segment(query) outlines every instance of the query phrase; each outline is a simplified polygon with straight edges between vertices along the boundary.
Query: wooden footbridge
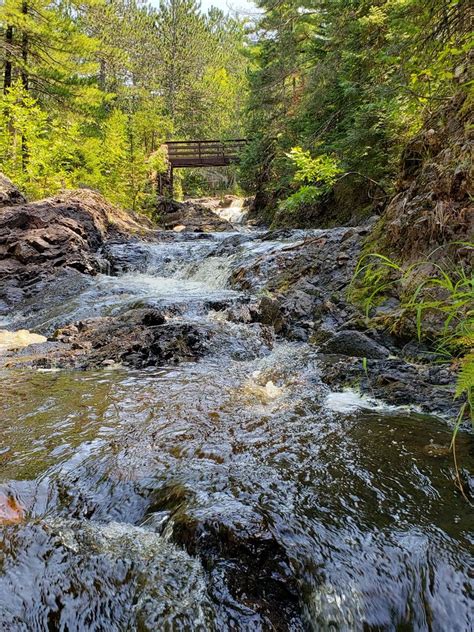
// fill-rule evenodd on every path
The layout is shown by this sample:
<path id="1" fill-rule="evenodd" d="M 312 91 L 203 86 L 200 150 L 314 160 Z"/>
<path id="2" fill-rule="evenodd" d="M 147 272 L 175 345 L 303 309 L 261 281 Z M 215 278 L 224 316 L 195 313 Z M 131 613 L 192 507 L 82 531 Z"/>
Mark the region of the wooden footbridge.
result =
<path id="1" fill-rule="evenodd" d="M 158 188 L 161 195 L 167 190 L 172 192 L 173 188 L 173 170 L 176 168 L 188 168 L 209 167 L 226 166 L 238 162 L 241 154 L 245 147 L 249 143 L 248 139 L 233 139 L 229 140 L 199 140 L 177 141 L 169 141 L 164 144 L 167 154 L 167 158 L 169 167 L 167 175 L 159 177 Z"/>

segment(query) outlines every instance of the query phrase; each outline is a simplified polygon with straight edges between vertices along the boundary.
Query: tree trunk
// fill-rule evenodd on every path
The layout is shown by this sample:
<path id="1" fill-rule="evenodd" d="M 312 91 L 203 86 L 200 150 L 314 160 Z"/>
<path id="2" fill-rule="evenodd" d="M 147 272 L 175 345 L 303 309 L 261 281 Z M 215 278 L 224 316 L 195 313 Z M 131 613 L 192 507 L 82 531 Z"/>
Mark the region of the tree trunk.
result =
<path id="1" fill-rule="evenodd" d="M 99 79 L 99 87 L 101 91 L 105 92 L 106 88 L 106 61 L 103 59 L 100 60 Z"/>
<path id="2" fill-rule="evenodd" d="M 25 28 L 22 35 L 22 43 L 21 47 L 23 64 L 21 74 L 21 78 L 23 86 L 27 91 L 29 86 L 27 66 L 28 60 L 28 33 Z M 22 14 L 27 16 L 28 12 L 28 2 L 25 0 L 23 0 L 22 5 Z"/>
<path id="3" fill-rule="evenodd" d="M 21 73 L 21 79 L 23 87 L 27 92 L 29 88 L 29 80 L 27 67 L 28 59 L 28 33 L 26 29 L 24 29 L 22 35 L 22 42 L 21 46 L 22 58 L 23 63 Z M 26 171 L 29 157 L 28 145 L 26 137 L 23 134 L 21 139 L 22 149 L 22 167 L 23 171 Z M 28 4 L 27 0 L 23 0 L 22 5 L 22 14 L 26 16 L 28 13 Z"/>
<path id="4" fill-rule="evenodd" d="M 5 33 L 5 50 L 6 48 L 5 57 L 4 80 L 4 92 L 7 92 L 11 86 L 12 82 L 12 70 L 11 51 L 13 44 L 13 26 L 7 25 Z"/>

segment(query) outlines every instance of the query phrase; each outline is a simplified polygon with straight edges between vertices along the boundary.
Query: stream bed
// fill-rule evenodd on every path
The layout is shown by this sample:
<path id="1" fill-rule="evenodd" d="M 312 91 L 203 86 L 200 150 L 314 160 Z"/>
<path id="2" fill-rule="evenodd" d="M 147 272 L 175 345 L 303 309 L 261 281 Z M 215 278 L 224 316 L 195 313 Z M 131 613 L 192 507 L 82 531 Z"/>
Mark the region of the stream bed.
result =
<path id="1" fill-rule="evenodd" d="M 177 235 L 160 244 L 131 243 L 109 246 L 117 274 L 92 276 L 78 293 L 59 303 L 45 301 L 33 312 L 13 314 L 1 327 L 26 327 L 47 336 L 57 327 L 83 318 L 117 314 L 138 304 L 166 310 L 168 319 L 199 324 L 217 333 L 206 357 L 172 366 L 133 369 L 114 364 L 99 370 L 1 369 L 2 393 L 0 404 L 0 502 L 8 502 L 19 518 L 0 529 L 0 629 L 11 631 L 47 631 L 268 630 L 469 632 L 473 619 L 473 510 L 455 488 L 448 421 L 359 395 L 354 391 L 333 392 L 321 381 L 317 346 L 270 336 L 259 323 L 234 322 L 226 318 L 226 307 L 244 305 L 259 289 L 259 282 L 245 292 L 230 283 L 232 271 L 302 238 L 300 232 L 285 239 L 263 240 L 259 233 L 242 230 L 231 234 Z M 471 436 L 460 432 L 457 455 L 468 470 L 474 464 Z"/>

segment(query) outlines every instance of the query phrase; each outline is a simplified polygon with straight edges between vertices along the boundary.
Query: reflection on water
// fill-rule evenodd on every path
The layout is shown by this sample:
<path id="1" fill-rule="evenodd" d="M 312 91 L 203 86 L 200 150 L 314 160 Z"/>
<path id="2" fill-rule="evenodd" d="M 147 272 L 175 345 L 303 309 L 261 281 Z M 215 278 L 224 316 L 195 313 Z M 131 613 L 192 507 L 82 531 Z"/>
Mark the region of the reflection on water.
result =
<path id="1" fill-rule="evenodd" d="M 0 407 L 0 493 L 21 510 L 20 519 L 2 527 L 0 538 L 0 628 L 7 630 L 337 630 L 432 630 L 437 632 L 470 630 L 472 609 L 472 512 L 453 486 L 453 468 L 449 451 L 450 431 L 445 422 L 406 410 L 385 407 L 350 393 L 331 394 L 319 381 L 317 353 L 307 344 L 280 343 L 263 355 L 238 361 L 219 351 L 198 363 L 141 371 L 55 372 L 3 371 Z M 184 268 L 174 268 L 167 293 L 170 301 L 204 286 L 206 299 L 212 291 L 211 264 L 205 256 L 202 268 L 187 260 L 187 278 L 178 278 Z M 140 293 L 151 295 L 164 285 L 154 274 L 131 272 L 106 282 L 128 288 L 135 295 L 134 278 L 139 278 Z M 461 434 L 458 451 L 463 467 L 473 466 L 471 439 Z"/>

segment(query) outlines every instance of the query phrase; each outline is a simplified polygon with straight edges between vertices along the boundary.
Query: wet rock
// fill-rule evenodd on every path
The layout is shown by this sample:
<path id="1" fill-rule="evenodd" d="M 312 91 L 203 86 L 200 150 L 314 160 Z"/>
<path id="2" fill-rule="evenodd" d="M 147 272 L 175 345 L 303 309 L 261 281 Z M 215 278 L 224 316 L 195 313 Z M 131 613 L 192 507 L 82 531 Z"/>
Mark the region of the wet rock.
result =
<path id="1" fill-rule="evenodd" d="M 278 300 L 270 297 L 264 296 L 259 301 L 255 308 L 255 312 L 252 319 L 255 322 L 259 322 L 265 325 L 271 326 L 277 335 L 282 332 L 285 326 L 281 305 Z"/>
<path id="2" fill-rule="evenodd" d="M 362 359 L 332 354 L 320 355 L 321 379 L 333 389 L 355 386 L 365 393 L 393 405 L 411 405 L 419 407 L 422 411 L 430 413 L 440 413 L 455 417 L 459 409 L 460 403 L 454 400 L 456 374 L 451 368 L 444 366 L 414 365 L 397 358 L 383 359 L 369 359 L 364 368 Z"/>
<path id="3" fill-rule="evenodd" d="M 167 322 L 162 312 L 153 308 L 131 309 L 117 317 L 102 317 L 88 319 L 67 325 L 56 331 L 52 339 L 42 344 L 34 344 L 21 350 L 3 352 L 2 356 L 2 366 L 15 367 L 27 366 L 49 368 L 63 367 L 80 368 L 115 366 L 120 364 L 136 368 L 173 364 L 186 360 L 195 360 L 209 352 L 214 331 L 208 326 L 185 322 Z"/>
<path id="4" fill-rule="evenodd" d="M 77 301 L 77 297 L 92 283 L 91 278 L 72 268 L 59 268 L 50 274 L 40 275 L 20 288 L 18 279 L 8 279 L 0 283 L 1 292 L 5 298 L 4 304 L 0 303 L 0 315 L 6 319 L 8 329 L 32 329 L 38 333 L 45 335 L 50 335 L 59 327 L 67 323 L 70 319 L 68 312 L 68 308 Z"/>
<path id="5" fill-rule="evenodd" d="M 236 248 L 252 239 L 253 236 L 250 236 L 250 240 L 248 234 L 240 233 L 236 233 L 222 240 L 222 241 L 217 247 L 213 254 L 215 256 L 226 256 L 234 254 Z"/>
<path id="6" fill-rule="evenodd" d="M 305 340 L 309 338 L 323 325 L 330 330 L 335 331 L 356 315 L 357 311 L 347 300 L 347 290 L 352 277 L 359 254 L 365 229 L 359 228 L 342 228 L 320 231 L 305 236 L 302 231 L 288 230 L 272 231 L 262 238 L 271 241 L 278 238 L 302 238 L 298 242 L 270 249 L 257 258 L 249 265 L 236 268 L 231 278 L 231 283 L 239 289 L 252 290 L 259 289 L 279 301 L 289 337 Z"/>
<path id="7" fill-rule="evenodd" d="M 160 226 L 167 230 L 177 230 L 177 232 L 219 232 L 233 229 L 232 224 L 221 218 L 203 205 L 192 201 L 180 202 L 163 198 L 158 202 L 157 211 Z"/>
<path id="8" fill-rule="evenodd" d="M 239 520 L 232 517 L 218 516 L 203 518 L 179 511 L 172 518 L 172 541 L 183 547 L 191 556 L 197 556 L 210 576 L 210 592 L 217 602 L 232 602 L 241 608 L 241 615 L 251 615 L 252 628 L 280 631 L 288 630 L 301 631 L 305 629 L 301 615 L 299 604 L 299 593 L 297 580 L 292 571 L 291 564 L 283 546 L 279 544 L 266 525 L 264 520 L 254 517 L 246 522 L 244 516 Z"/>
<path id="9" fill-rule="evenodd" d="M 26 203 L 26 199 L 21 193 L 18 189 L 7 177 L 0 173 L 0 208 L 7 206 L 11 206 L 17 204 Z"/>
<path id="10" fill-rule="evenodd" d="M 379 344 L 363 333 L 353 330 L 337 332 L 333 337 L 324 343 L 321 347 L 321 352 L 329 354 L 334 354 L 373 359 L 382 359 L 388 357 L 389 353 L 388 349 Z"/>
<path id="11" fill-rule="evenodd" d="M 82 190 L 69 192 L 47 199 L 29 204 L 19 203 L 14 206 L 5 207 L 0 215 L 0 299 L 8 303 L 15 303 L 22 298 L 14 288 L 31 287 L 46 277 L 53 275 L 59 268 L 68 268 L 89 275 L 104 271 L 106 263 L 99 251 L 107 239 L 118 235 L 127 236 L 138 234 L 152 238 L 154 233 L 147 219 L 140 220 L 111 205 L 100 194 L 90 191 Z"/>
<path id="12" fill-rule="evenodd" d="M 104 317 L 82 321 L 59 330 L 54 339 L 69 344 L 73 351 L 65 355 L 63 362 L 81 366 L 102 366 L 111 361 L 138 368 L 195 359 L 207 352 L 205 343 L 209 337 L 209 332 L 190 323 L 166 322 L 162 313 L 158 310 L 145 308 L 127 311 L 119 317 Z"/>

